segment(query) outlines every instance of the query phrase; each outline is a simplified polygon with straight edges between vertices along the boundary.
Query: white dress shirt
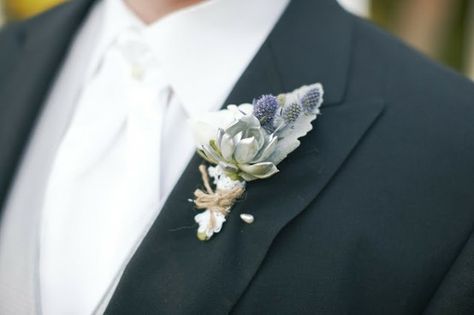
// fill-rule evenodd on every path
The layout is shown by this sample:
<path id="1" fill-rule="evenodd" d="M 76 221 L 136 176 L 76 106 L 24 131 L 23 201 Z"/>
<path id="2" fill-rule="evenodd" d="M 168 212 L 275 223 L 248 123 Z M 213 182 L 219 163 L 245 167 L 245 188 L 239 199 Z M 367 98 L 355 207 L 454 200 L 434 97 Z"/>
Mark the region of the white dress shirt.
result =
<path id="1" fill-rule="evenodd" d="M 36 127 L 7 202 L 0 232 L 0 300 L 7 299 L 8 303 L 0 303 L 0 314 L 35 314 L 43 310 L 45 314 L 83 314 L 100 313 L 106 305 L 124 268 L 155 218 L 194 152 L 193 136 L 186 122 L 188 118 L 201 112 L 219 109 L 240 76 L 256 53 L 290 0 L 211 0 L 173 13 L 150 25 L 143 25 L 120 0 L 105 0 L 95 5 L 76 37 L 71 50 L 47 100 L 45 108 Z M 105 164 L 91 160 L 92 172 L 101 173 L 110 187 L 101 187 L 95 174 L 93 191 L 80 196 L 86 209 L 76 204 L 70 207 L 57 198 L 63 193 L 62 186 L 57 184 L 70 167 L 61 165 L 61 155 L 75 155 L 75 146 L 64 146 L 73 127 L 83 145 L 75 121 L 99 121 L 87 107 L 96 102 L 101 108 L 96 113 L 110 112 L 110 118 L 120 112 L 118 104 L 131 107 L 134 101 L 154 105 L 150 111 L 124 111 L 128 119 L 135 119 L 131 146 L 122 146 L 122 154 L 115 154 L 115 158 L 140 152 L 136 160 L 140 170 L 133 179 L 149 189 L 143 189 L 143 203 L 138 189 L 134 193 L 134 205 L 140 204 L 139 208 L 122 206 L 122 195 L 110 200 L 107 191 L 120 191 L 120 180 L 127 178 L 122 169 L 115 169 L 112 160 L 106 160 Z M 114 57 L 110 49 L 122 52 L 130 71 L 101 72 Z M 57 260 L 65 249 L 67 256 L 79 249 L 78 261 L 91 262 L 90 258 L 101 251 L 102 259 L 99 263 L 81 268 L 72 260 Z M 84 138 L 100 149 L 100 140 L 108 132 L 112 132 L 105 123 L 94 130 L 98 136 L 84 134 Z M 95 88 L 89 88 L 98 75 L 101 81 Z M 70 272 L 71 282 L 63 281 L 64 272 Z M 117 95 L 126 97 L 129 101 L 116 100 Z M 120 230 L 119 237 L 103 237 L 108 234 L 114 235 Z M 77 279 L 86 279 L 78 289 Z M 99 213 L 93 207 L 104 204 Z M 105 147 L 101 154 L 112 155 Z M 121 226 L 122 222 L 134 222 L 129 226 Z M 149 159 L 140 159 L 145 154 Z M 110 182 L 112 177 L 118 180 Z"/>

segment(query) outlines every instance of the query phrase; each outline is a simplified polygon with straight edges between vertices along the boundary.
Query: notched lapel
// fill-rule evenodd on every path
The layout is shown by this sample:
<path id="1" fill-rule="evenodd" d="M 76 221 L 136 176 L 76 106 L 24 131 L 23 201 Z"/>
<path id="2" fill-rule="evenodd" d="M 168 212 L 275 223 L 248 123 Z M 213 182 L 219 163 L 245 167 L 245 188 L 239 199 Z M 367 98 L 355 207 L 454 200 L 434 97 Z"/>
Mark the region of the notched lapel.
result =
<path id="1" fill-rule="evenodd" d="M 110 314 L 133 312 L 141 313 L 158 312 L 162 314 L 221 314 L 228 313 L 249 284 L 278 233 L 294 218 L 304 210 L 318 196 L 382 112 L 383 103 L 379 101 L 350 103 L 324 108 L 311 133 L 303 139 L 299 153 L 288 157 L 279 167 L 282 172 L 269 179 L 249 183 L 245 198 L 235 206 L 222 231 L 207 242 L 197 241 L 195 234 L 197 226 L 193 223 L 194 207 L 187 201 L 196 187 L 200 185 L 200 178 L 197 170 L 200 160 L 196 158 L 189 164 L 187 180 L 177 186 L 169 202 L 143 242 L 124 274 L 108 310 Z M 239 217 L 240 213 L 252 213 L 256 221 L 250 225 L 243 223 Z"/>
<path id="2" fill-rule="evenodd" d="M 197 157 L 191 161 L 159 215 L 125 270 L 106 312 L 110 314 L 224 314 L 229 312 L 249 284 L 278 233 L 314 200 L 330 180 L 380 113 L 383 107 L 381 102 L 347 103 L 341 105 L 346 87 L 351 47 L 352 19 L 331 0 L 317 1 L 292 1 L 268 38 L 231 93 L 226 104 L 248 102 L 262 94 L 288 92 L 304 84 L 321 82 L 325 88 L 325 101 L 329 106 L 323 107 L 323 113 L 316 121 L 314 130 L 302 140 L 302 145 L 279 166 L 281 172 L 270 179 L 249 183 L 245 198 L 236 204 L 222 230 L 208 242 L 199 242 L 196 237 L 197 224 L 192 220 L 196 212 L 188 200 L 195 189 L 202 185 L 198 167 L 201 162 Z M 252 213 L 255 217 L 255 222 L 249 226 L 239 219 L 239 213 Z M 320 40 L 306 40 L 312 36 Z"/>

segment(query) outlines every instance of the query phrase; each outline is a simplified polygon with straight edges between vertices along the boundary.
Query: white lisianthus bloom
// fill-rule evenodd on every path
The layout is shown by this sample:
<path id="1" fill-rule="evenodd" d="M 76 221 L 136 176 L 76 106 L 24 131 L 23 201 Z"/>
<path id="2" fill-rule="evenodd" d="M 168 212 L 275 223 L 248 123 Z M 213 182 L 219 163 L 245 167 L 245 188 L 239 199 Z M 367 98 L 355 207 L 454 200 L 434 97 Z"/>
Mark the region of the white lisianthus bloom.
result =
<path id="1" fill-rule="evenodd" d="M 211 140 L 216 140 L 218 129 L 224 129 L 229 126 L 233 122 L 244 115 L 241 113 L 251 114 L 253 110 L 253 106 L 250 104 L 243 104 L 239 106 L 230 105 L 225 109 L 215 112 L 208 112 L 190 119 L 189 122 L 193 131 L 196 143 L 199 149 L 203 145 L 208 145 Z"/>
<path id="2" fill-rule="evenodd" d="M 221 212 L 211 211 L 209 209 L 195 216 L 195 222 L 199 224 L 197 235 L 200 240 L 209 240 L 215 233 L 219 233 L 221 231 L 223 224 L 226 220 L 225 216 Z"/>

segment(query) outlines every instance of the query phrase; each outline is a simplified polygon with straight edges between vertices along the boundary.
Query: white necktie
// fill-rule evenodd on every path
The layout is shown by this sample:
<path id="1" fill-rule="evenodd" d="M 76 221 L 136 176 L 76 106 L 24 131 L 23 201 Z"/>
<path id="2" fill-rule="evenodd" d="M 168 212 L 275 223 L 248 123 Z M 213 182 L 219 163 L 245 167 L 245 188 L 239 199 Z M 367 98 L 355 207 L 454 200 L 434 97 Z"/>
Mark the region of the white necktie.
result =
<path id="1" fill-rule="evenodd" d="M 42 217 L 40 255 L 40 293 L 44 314 L 91 314 L 100 302 L 100 297 L 105 295 L 130 255 L 132 254 L 145 230 L 156 215 L 159 208 L 160 150 L 162 122 L 169 96 L 169 89 L 161 77 L 152 53 L 136 34 L 132 32 L 121 36 L 108 50 L 99 69 L 85 87 L 78 102 L 77 110 L 58 150 L 49 181 Z"/>

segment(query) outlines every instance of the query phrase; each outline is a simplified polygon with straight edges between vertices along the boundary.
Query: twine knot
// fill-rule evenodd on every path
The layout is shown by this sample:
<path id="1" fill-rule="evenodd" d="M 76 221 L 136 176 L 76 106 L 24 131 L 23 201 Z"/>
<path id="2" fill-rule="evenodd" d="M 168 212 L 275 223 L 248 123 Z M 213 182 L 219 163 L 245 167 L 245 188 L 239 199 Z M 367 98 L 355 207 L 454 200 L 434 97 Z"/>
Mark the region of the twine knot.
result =
<path id="1" fill-rule="evenodd" d="M 213 212 L 217 212 L 225 216 L 229 214 L 230 210 L 235 203 L 243 194 L 245 190 L 243 187 L 236 187 L 230 190 L 218 190 L 214 191 L 211 186 L 205 165 L 200 165 L 199 170 L 201 173 L 203 183 L 206 191 L 200 189 L 196 189 L 194 193 L 195 198 L 194 203 L 198 209 L 207 209 Z"/>

